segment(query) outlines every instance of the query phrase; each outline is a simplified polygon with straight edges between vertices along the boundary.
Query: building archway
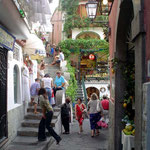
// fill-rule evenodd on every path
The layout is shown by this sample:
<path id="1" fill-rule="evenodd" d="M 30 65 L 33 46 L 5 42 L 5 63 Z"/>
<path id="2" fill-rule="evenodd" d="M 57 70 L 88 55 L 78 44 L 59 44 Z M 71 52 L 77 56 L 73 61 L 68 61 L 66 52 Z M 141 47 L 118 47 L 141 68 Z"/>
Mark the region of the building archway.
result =
<path id="1" fill-rule="evenodd" d="M 87 96 L 90 98 L 93 93 L 96 93 L 99 99 L 99 96 L 100 98 L 99 91 L 97 88 L 93 87 L 89 87 L 85 90 L 87 91 Z"/>
<path id="2" fill-rule="evenodd" d="M 131 33 L 132 31 L 131 25 L 134 15 L 133 5 L 132 0 L 123 0 L 120 6 L 120 11 L 118 21 L 116 39 L 116 51 L 114 54 L 114 58 L 118 58 L 117 59 L 119 62 L 116 69 L 114 75 L 112 72 L 112 79 L 111 83 L 115 83 L 113 84 L 111 84 L 111 89 L 114 89 L 114 91 L 111 91 L 111 98 L 115 100 L 115 105 L 113 104 L 112 103 L 110 108 L 113 108 L 111 113 L 113 114 L 114 112 L 114 117 L 110 117 L 110 121 L 112 125 L 112 128 L 110 132 L 113 133 L 112 138 L 114 139 L 113 148 L 112 147 L 112 143 L 110 143 L 109 147 L 110 147 L 114 150 L 118 150 L 122 149 L 121 140 L 121 132 L 124 127 L 121 120 L 124 118 L 125 114 L 125 109 L 124 109 L 122 104 L 123 104 L 125 97 L 125 91 L 127 91 L 128 83 L 129 82 L 125 79 L 124 74 L 125 68 L 128 61 L 134 64 L 135 63 L 134 52 L 135 54 L 134 47 L 132 47 Z"/>
<path id="3" fill-rule="evenodd" d="M 92 39 L 90 38 L 95 39 L 101 39 L 99 34 L 95 32 L 90 31 L 87 31 L 79 33 L 76 37 L 76 39 Z"/>

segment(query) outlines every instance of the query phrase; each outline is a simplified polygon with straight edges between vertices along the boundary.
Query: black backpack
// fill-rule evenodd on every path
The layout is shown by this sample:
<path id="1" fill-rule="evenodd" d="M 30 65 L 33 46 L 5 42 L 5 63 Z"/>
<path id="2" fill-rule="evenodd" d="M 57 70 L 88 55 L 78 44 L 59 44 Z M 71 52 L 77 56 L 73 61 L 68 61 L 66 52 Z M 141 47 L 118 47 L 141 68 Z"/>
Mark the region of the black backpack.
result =
<path id="1" fill-rule="evenodd" d="M 62 118 L 67 117 L 69 117 L 69 110 L 66 104 L 63 104 L 61 108 L 61 116 Z"/>

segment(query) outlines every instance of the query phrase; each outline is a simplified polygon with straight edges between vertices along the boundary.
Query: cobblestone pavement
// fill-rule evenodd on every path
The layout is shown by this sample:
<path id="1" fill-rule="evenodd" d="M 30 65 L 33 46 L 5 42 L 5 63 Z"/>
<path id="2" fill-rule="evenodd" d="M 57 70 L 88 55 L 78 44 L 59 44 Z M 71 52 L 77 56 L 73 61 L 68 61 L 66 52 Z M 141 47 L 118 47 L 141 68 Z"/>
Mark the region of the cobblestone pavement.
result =
<path id="1" fill-rule="evenodd" d="M 70 124 L 71 133 L 68 135 L 61 135 L 62 139 L 62 140 L 59 145 L 56 145 L 55 141 L 49 149 L 50 150 L 107 150 L 108 144 L 108 129 L 101 129 L 100 131 L 100 135 L 93 138 L 90 135 L 90 126 L 89 121 L 88 119 L 84 120 L 84 121 L 83 128 L 84 132 L 82 134 L 78 134 L 78 125 L 77 121 L 74 121 L 71 126 Z"/>

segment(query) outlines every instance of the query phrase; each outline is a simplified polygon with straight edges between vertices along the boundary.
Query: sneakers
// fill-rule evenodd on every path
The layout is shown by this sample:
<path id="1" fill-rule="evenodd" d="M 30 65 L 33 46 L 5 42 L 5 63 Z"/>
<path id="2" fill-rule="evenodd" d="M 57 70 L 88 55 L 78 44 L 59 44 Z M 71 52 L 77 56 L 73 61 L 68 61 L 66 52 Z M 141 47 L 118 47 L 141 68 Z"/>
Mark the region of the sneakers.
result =
<path id="1" fill-rule="evenodd" d="M 60 137 L 58 141 L 57 139 L 56 145 L 60 145 L 59 144 L 62 139 Z"/>
<path id="2" fill-rule="evenodd" d="M 68 132 L 63 132 L 63 134 L 71 134 Z"/>

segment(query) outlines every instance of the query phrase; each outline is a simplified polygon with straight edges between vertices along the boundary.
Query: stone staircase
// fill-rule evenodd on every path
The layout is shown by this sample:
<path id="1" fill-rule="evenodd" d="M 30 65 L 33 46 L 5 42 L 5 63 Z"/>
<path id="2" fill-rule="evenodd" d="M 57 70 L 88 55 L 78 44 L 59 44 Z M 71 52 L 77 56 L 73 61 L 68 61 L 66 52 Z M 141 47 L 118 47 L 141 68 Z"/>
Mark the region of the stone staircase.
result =
<path id="1" fill-rule="evenodd" d="M 60 67 L 56 64 L 57 65 L 50 66 L 46 66 L 45 71 L 44 69 L 45 74 L 47 73 L 51 74 L 50 75 L 53 79 L 54 80 L 56 76 L 56 72 L 59 70 L 60 72 Z M 53 60 L 53 58 L 51 57 L 47 58 L 44 58 L 45 63 L 47 64 L 51 64 Z"/>
<path id="2" fill-rule="evenodd" d="M 38 128 L 40 120 L 42 116 L 42 111 L 39 105 L 37 109 L 40 113 L 38 114 L 33 114 L 34 108 L 33 106 L 29 106 L 27 110 L 27 114 L 25 115 L 24 119 L 21 124 L 21 126 L 18 130 L 17 132 L 17 136 L 12 143 L 8 146 L 6 150 L 25 150 L 23 149 L 30 150 L 34 150 L 32 149 L 39 150 L 47 150 L 50 145 L 51 145 L 54 140 L 49 134 L 47 130 L 46 129 L 47 141 L 43 142 L 38 142 L 37 136 L 38 134 Z M 54 113 L 51 125 L 52 125 L 57 133 L 60 134 L 61 130 L 60 115 L 60 108 L 56 107 L 54 109 Z"/>
<path id="3" fill-rule="evenodd" d="M 84 96 L 83 89 L 81 83 L 78 82 L 77 85 L 78 85 L 77 92 L 76 99 L 78 98 L 82 98 L 80 99 L 84 100 Z"/>
<path id="4" fill-rule="evenodd" d="M 30 104 L 27 109 L 27 113 L 24 117 L 24 119 L 21 123 L 21 127 L 18 129 L 17 133 L 17 137 L 10 143 L 6 149 L 7 150 L 47 150 L 54 141 L 55 140 L 51 137 L 50 136 L 47 130 L 46 129 L 47 141 L 42 142 L 38 142 L 37 135 L 38 137 L 38 128 L 40 120 L 42 116 L 42 111 L 40 107 L 41 106 L 37 106 L 37 111 L 41 113 L 37 114 L 34 114 L 34 106 L 30 106 Z M 61 133 L 61 123 L 60 112 L 60 108 L 56 107 L 54 109 L 54 113 L 53 118 L 51 124 L 55 131 L 59 134 Z M 47 73 L 51 74 L 50 75 L 53 79 L 54 80 L 56 76 L 56 71 L 60 70 L 60 67 L 56 65 L 52 66 L 47 66 L 44 71 L 45 71 L 45 75 Z M 50 64 L 53 60 L 53 58 L 49 57 L 51 58 L 46 58 L 44 59 L 45 63 Z"/>

